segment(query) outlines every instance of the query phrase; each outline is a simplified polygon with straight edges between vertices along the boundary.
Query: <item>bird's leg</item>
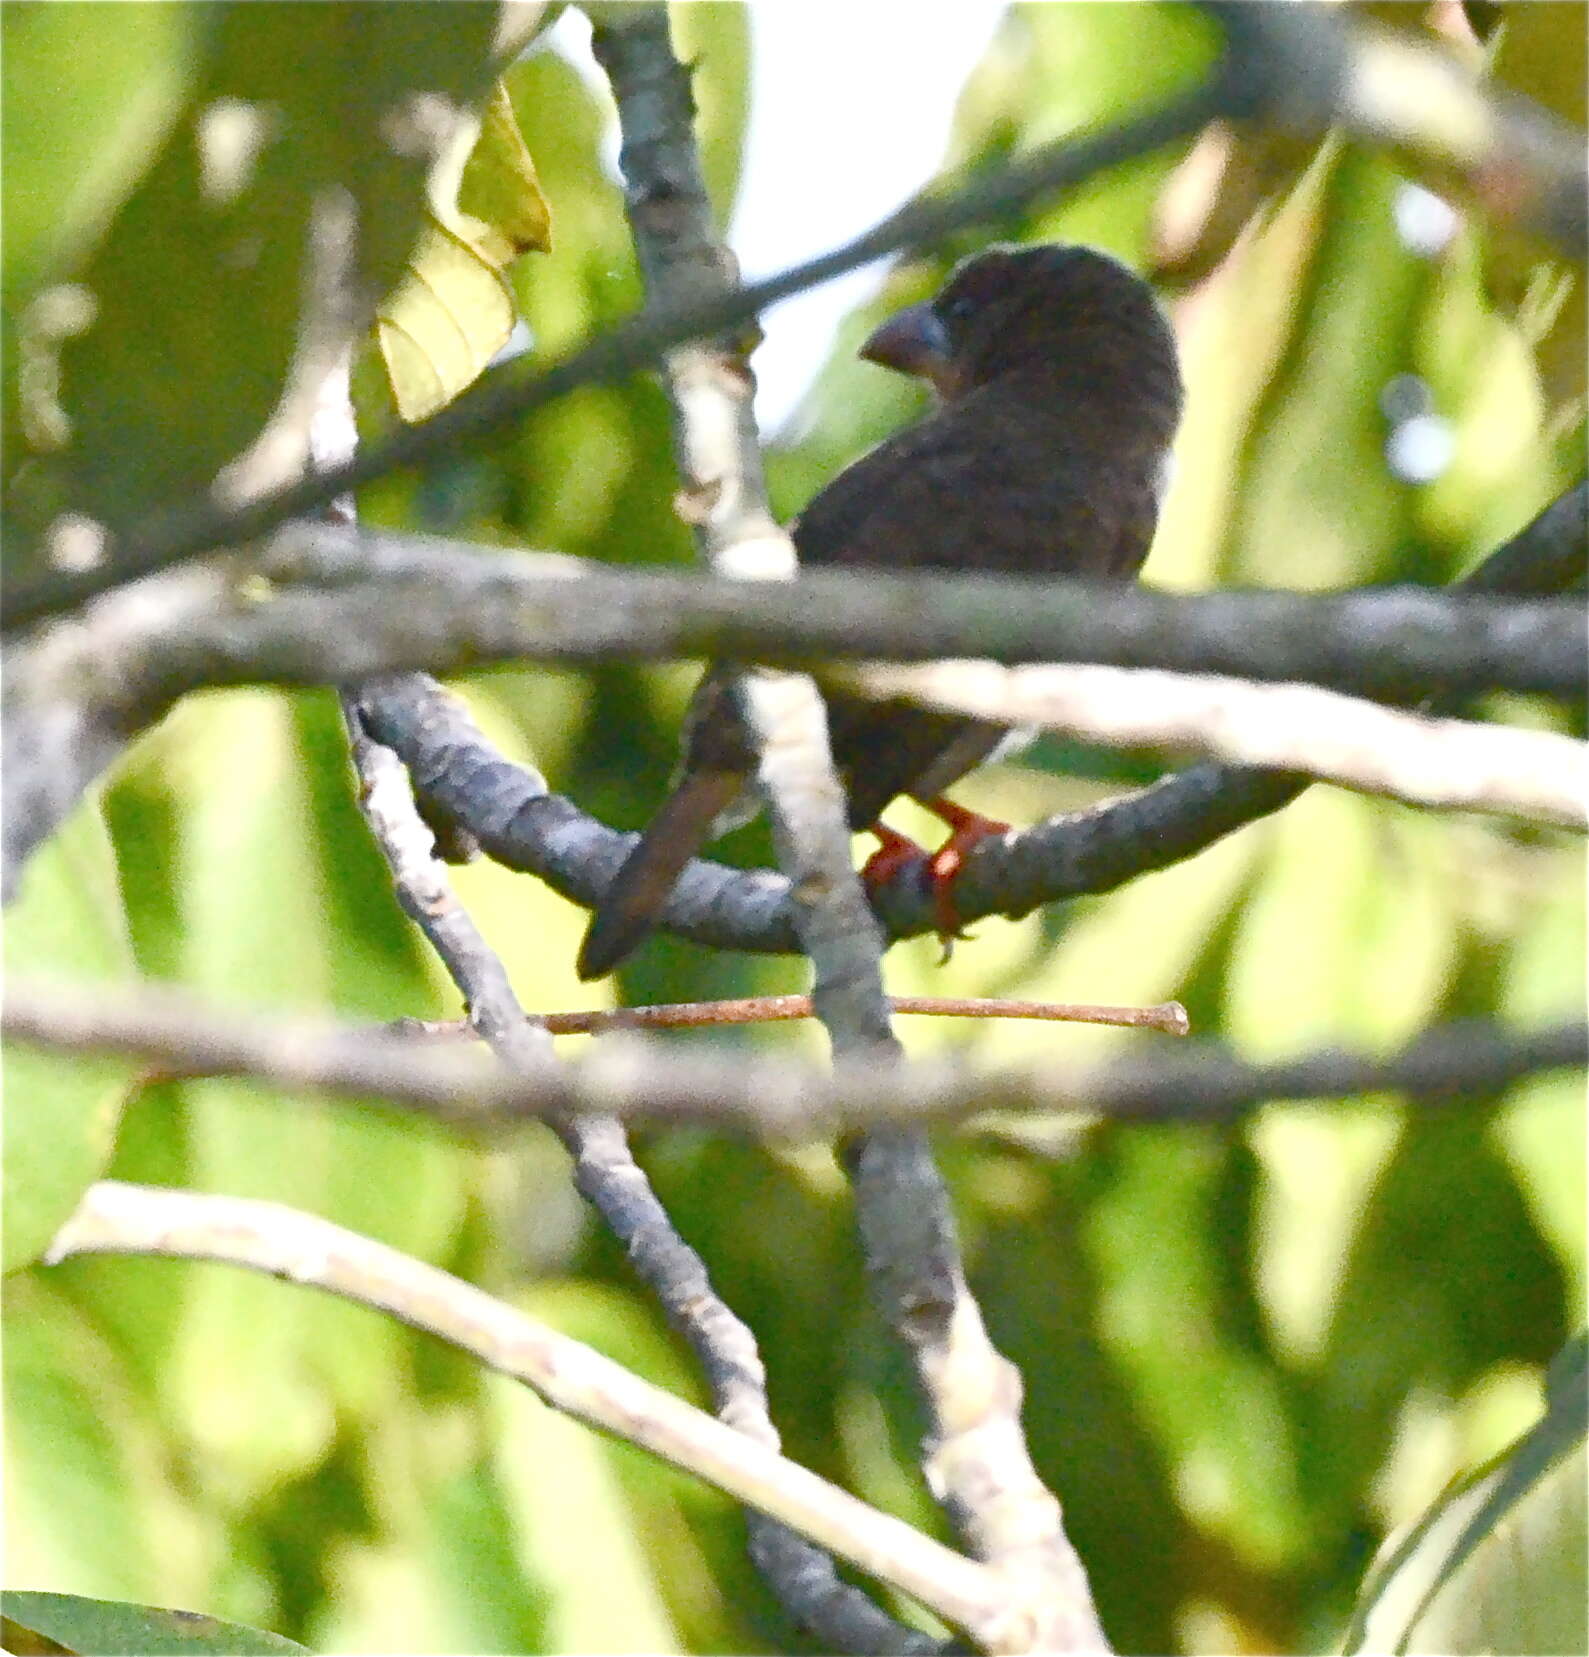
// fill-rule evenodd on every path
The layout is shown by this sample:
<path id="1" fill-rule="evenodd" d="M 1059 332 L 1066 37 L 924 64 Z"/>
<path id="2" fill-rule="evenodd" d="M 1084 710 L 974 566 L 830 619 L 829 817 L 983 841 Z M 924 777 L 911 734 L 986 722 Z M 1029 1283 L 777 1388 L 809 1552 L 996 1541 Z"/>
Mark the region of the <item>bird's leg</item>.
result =
<path id="1" fill-rule="evenodd" d="M 929 861 L 928 853 L 916 842 L 880 821 L 870 826 L 867 832 L 877 838 L 879 846 L 863 867 L 860 878 L 870 891 L 888 884 L 903 868 L 913 865 L 926 865 Z"/>
<path id="2" fill-rule="evenodd" d="M 919 802 L 950 828 L 950 836 L 936 852 L 930 854 L 914 841 L 879 821 L 867 830 L 879 840 L 879 848 L 862 868 L 862 880 L 872 890 L 883 887 L 907 866 L 923 866 L 932 894 L 936 929 L 944 947 L 944 959 L 948 959 L 954 941 L 965 934 L 954 904 L 953 887 L 967 853 L 983 839 L 1006 833 L 1010 826 L 959 806 L 945 798 L 939 797 Z"/>
<path id="3" fill-rule="evenodd" d="M 962 807 L 945 797 L 941 796 L 919 802 L 951 830 L 949 837 L 928 860 L 928 872 L 932 890 L 937 931 L 944 943 L 946 960 L 954 940 L 964 935 L 961 921 L 955 906 L 953 888 L 968 853 L 983 840 L 1008 833 L 1010 825 Z"/>

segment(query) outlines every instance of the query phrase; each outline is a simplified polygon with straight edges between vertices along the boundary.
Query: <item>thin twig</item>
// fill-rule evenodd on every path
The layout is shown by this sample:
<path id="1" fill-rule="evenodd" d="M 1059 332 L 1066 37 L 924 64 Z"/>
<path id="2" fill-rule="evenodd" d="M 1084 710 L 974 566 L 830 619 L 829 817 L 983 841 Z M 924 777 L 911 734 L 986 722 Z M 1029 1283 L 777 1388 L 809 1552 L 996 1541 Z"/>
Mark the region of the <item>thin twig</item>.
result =
<path id="1" fill-rule="evenodd" d="M 780 1443 L 768 1411 L 764 1371 L 752 1332 L 714 1292 L 702 1258 L 684 1242 L 633 1156 L 621 1121 L 609 1113 L 575 1113 L 558 1109 L 546 1117 L 573 1158 L 575 1184 L 621 1243 L 631 1264 L 700 1358 L 720 1417 L 768 1451 L 777 1452 Z M 523 1013 L 502 966 L 456 898 L 408 792 L 407 777 L 395 756 L 363 734 L 363 702 L 346 698 L 355 764 L 365 782 L 362 797 L 376 837 L 391 863 L 403 906 L 435 944 L 467 1000 L 472 1026 L 519 1079 L 556 1071 L 546 1027 Z M 869 1601 L 835 1575 L 829 1561 L 803 1537 L 759 1516 L 753 1523 L 758 1535 L 779 1537 L 765 1550 L 803 1566 L 828 1599 Z M 875 1612 L 865 1629 L 876 1649 L 921 1654 L 936 1649 L 936 1642 Z M 372 686 L 360 693 L 367 704 L 379 704 L 380 688 Z"/>
<path id="2" fill-rule="evenodd" d="M 541 1019 L 552 1035 L 591 1034 L 620 1029 L 678 1029 L 803 1020 L 815 1016 L 811 996 L 781 995 L 546 1014 Z M 1190 1027 L 1185 1008 L 1178 1002 L 1136 1007 L 1040 1002 L 1007 999 L 899 996 L 887 998 L 893 1014 L 984 1019 L 1006 1019 L 1080 1023 L 1151 1029 L 1179 1036 L 1188 1035 Z"/>

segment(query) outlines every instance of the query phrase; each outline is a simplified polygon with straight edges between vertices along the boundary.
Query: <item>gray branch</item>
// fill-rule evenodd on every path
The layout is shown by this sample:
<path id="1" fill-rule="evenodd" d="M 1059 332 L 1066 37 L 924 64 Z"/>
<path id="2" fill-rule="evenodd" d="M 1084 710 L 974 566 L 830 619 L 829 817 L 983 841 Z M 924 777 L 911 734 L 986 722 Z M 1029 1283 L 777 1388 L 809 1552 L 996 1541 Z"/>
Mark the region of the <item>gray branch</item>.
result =
<path id="1" fill-rule="evenodd" d="M 1019 916 L 1044 903 L 1105 892 L 1202 851 L 1218 839 L 1290 803 L 1311 781 L 1305 774 L 1201 764 L 1166 777 L 1148 788 L 1079 812 L 1066 813 L 976 847 L 956 883 L 957 908 L 967 921 L 993 914 Z M 630 842 L 550 791 L 540 774 L 502 759 L 479 732 L 460 702 L 417 677 L 382 701 L 382 738 L 400 751 L 422 790 L 448 814 L 469 825 L 495 860 L 543 878 L 575 903 L 599 902 Z M 689 864 L 663 918 L 667 929 L 710 947 L 783 952 L 794 947 L 782 877 L 767 871 L 742 871 L 704 860 Z M 1477 593 L 1545 595 L 1583 584 L 1586 572 L 1586 514 L 1589 486 L 1580 484 L 1554 502 L 1461 580 L 1459 588 Z M 873 896 L 888 935 L 901 938 L 930 930 L 935 922 L 928 894 L 906 874 Z"/>
<path id="2" fill-rule="evenodd" d="M 666 7 L 655 5 L 592 8 L 594 53 L 610 79 L 619 114 L 626 207 L 651 306 L 670 307 L 730 293 L 738 283 L 733 256 L 717 241 L 693 135 L 689 76 L 672 52 Z M 740 345 L 717 338 L 681 343 L 667 352 L 662 362 L 683 496 L 692 503 L 698 551 L 714 568 L 760 579 L 785 579 L 796 571 L 793 547 L 767 507 L 751 399 L 754 384 Z M 732 694 L 760 755 L 759 784 L 768 800 L 780 861 L 795 891 L 825 896 L 795 906 L 795 927 L 814 964 L 817 997 L 833 981 L 831 956 L 823 948 L 823 910 L 840 907 L 863 943 L 871 932 L 874 966 L 882 944 L 849 865 L 841 796 L 829 761 L 821 703 L 810 681 L 759 676 L 740 680 Z M 936 1642 L 890 1617 L 866 1594 L 842 1580 L 829 1557 L 787 1528 L 750 1516 L 750 1556 L 786 1611 L 826 1644 L 843 1651 L 915 1652 L 935 1649 Z M 762 1391 L 758 1416 L 745 1424 L 777 1444 Z M 836 1044 L 844 1039 L 832 1020 L 844 1007 L 824 1007 Z M 807 794 L 813 783 L 819 792 L 814 813 Z M 837 884 L 824 878 L 826 865 L 837 871 Z"/>
<path id="3" fill-rule="evenodd" d="M 1035 200 L 1077 185 L 1097 174 L 1194 134 L 1210 121 L 1231 113 L 1233 95 L 1226 76 L 1217 75 L 1133 121 L 1056 143 L 957 189 L 934 186 L 852 241 L 764 280 L 703 297 L 690 295 L 671 308 L 652 307 L 552 364 L 504 364 L 424 424 L 403 429 L 343 465 L 230 511 L 206 501 L 184 504 L 124 539 L 105 564 L 87 571 L 60 572 L 0 591 L 7 628 L 23 627 L 76 606 L 97 594 L 210 550 L 254 541 L 285 522 L 313 514 L 339 495 L 392 473 L 456 451 L 585 385 L 615 383 L 654 365 L 675 345 L 741 328 L 770 305 L 903 249 L 933 244 L 975 224 L 993 222 Z"/>
<path id="4" fill-rule="evenodd" d="M 912 1352 L 934 1424 L 926 1475 L 978 1556 L 1001 1567 L 1009 1597 L 1009 1650 L 1105 1650 L 1084 1572 L 1063 1532 L 1058 1504 L 1037 1479 L 1021 1433 L 1019 1377 L 990 1344 L 962 1270 L 948 1199 L 923 1134 L 890 1130 L 866 1137 L 850 1151 L 864 1258 L 885 1313 Z M 736 695 L 760 754 L 758 782 L 767 801 L 780 865 L 790 882 L 795 930 L 813 968 L 812 1000 L 830 1038 L 836 1065 L 892 1071 L 902 1063 L 881 981 L 882 936 L 852 867 L 843 794 L 831 767 L 822 701 L 810 680 L 783 675 L 741 676 Z M 671 306 L 733 289 L 733 260 L 716 238 L 694 141 L 687 74 L 673 56 L 663 6 L 604 6 L 596 17 L 595 51 L 610 76 L 619 110 L 627 204 L 651 303 Z M 777 581 L 795 574 L 795 552 L 766 509 L 750 398 L 753 386 L 741 349 L 722 341 L 674 350 L 664 362 L 685 494 L 695 507 L 700 550 L 719 572 Z"/>
<path id="5" fill-rule="evenodd" d="M 1204 0 L 1226 30 L 1236 73 L 1248 73 L 1246 115 L 1288 130 L 1321 133 L 1335 127 L 1375 146 L 1392 148 L 1413 159 L 1440 188 L 1453 185 L 1489 217 L 1543 233 L 1570 259 L 1583 259 L 1586 239 L 1585 137 L 1529 99 L 1484 82 L 1448 48 L 1433 39 L 1417 41 L 1358 17 L 1348 27 L 1319 7 L 1249 3 L 1245 0 Z"/>
<path id="6" fill-rule="evenodd" d="M 924 660 L 974 656 L 1012 663 L 1067 661 L 1310 683 L 1382 697 L 1499 689 L 1581 696 L 1589 677 L 1581 604 L 1546 597 L 1513 598 L 1403 586 L 1323 595 L 1247 590 L 1185 594 L 1077 579 L 811 570 L 792 583 L 643 569 L 616 569 L 557 555 L 481 548 L 437 539 L 303 525 L 282 532 L 265 561 L 278 590 L 167 648 L 168 673 L 189 685 L 255 679 L 308 683 L 327 672 L 448 671 L 489 661 L 533 659 L 572 663 L 704 656 L 791 666 L 846 659 Z M 770 519 L 757 519 L 740 547 L 786 544 Z"/>
<path id="7" fill-rule="evenodd" d="M 895 1517 L 878 1512 L 767 1446 L 694 1408 L 595 1351 L 433 1266 L 319 1218 L 276 1203 L 103 1181 L 93 1186 L 52 1243 L 48 1264 L 90 1254 L 142 1254 L 205 1260 L 259 1271 L 391 1314 L 414 1328 L 434 1335 L 531 1388 L 554 1409 L 653 1452 L 784 1524 L 809 1533 L 853 1565 L 898 1587 L 991 1650 L 1011 1651 L 1006 1587 L 994 1571 L 961 1557 Z"/>
<path id="8" fill-rule="evenodd" d="M 274 1087 L 410 1109 L 450 1125 L 477 1130 L 517 1122 L 603 1115 L 659 1125 L 707 1126 L 782 1142 L 806 1143 L 883 1125 L 944 1127 L 984 1113 L 1081 1113 L 1134 1121 L 1223 1120 L 1271 1100 L 1329 1100 L 1370 1093 L 1398 1093 L 1436 1103 L 1487 1097 L 1528 1076 L 1584 1065 L 1589 1033 L 1581 1022 L 1520 1031 L 1484 1021 L 1436 1025 L 1398 1053 L 1383 1056 L 1329 1049 L 1262 1064 L 1243 1060 L 1218 1043 L 1196 1040 L 1151 1041 L 1108 1063 L 1071 1064 L 1052 1058 L 991 1066 L 960 1059 L 924 1059 L 899 1067 L 801 1065 L 767 1052 L 714 1053 L 697 1045 L 626 1032 L 602 1037 L 577 1060 L 516 1072 L 494 1062 L 480 1046 L 313 1020 L 249 1013 L 213 1006 L 183 991 L 149 982 L 129 990 L 22 982 L 9 984 L 0 1020 L 6 1039 L 73 1054 L 125 1054 L 178 1074 L 251 1076 Z"/>
<path id="9" fill-rule="evenodd" d="M 6 891 L 21 864 L 128 741 L 182 695 L 200 687 L 246 683 L 317 684 L 420 668 L 443 670 L 526 657 L 572 662 L 713 653 L 790 664 L 869 657 L 902 661 L 971 655 L 1012 662 L 1064 660 L 1318 682 L 1402 700 L 1431 691 L 1505 687 L 1581 694 L 1586 672 L 1580 605 L 1541 596 L 1507 601 L 1492 581 L 1471 596 L 1406 588 L 1322 596 L 1249 592 L 1175 595 L 1137 588 L 931 575 L 911 579 L 820 570 L 789 584 L 603 568 L 554 554 L 487 550 L 448 541 L 315 522 L 283 530 L 263 559 L 279 587 L 262 595 L 214 567 L 180 570 L 104 597 L 12 646 L 4 686 Z M 1582 561 L 1585 490 L 1580 485 L 1544 514 L 1535 528 Z"/>
<path id="10" fill-rule="evenodd" d="M 1556 733 L 1444 720 L 1389 709 L 1307 685 L 1264 685 L 1212 677 L 1090 666 L 1003 667 L 989 662 L 945 662 L 921 667 L 877 667 L 838 677 L 848 687 L 881 698 L 899 698 L 1012 725 L 1047 728 L 1115 746 L 1184 749 L 1247 765 L 1289 769 L 1352 788 L 1434 807 L 1491 812 L 1581 829 L 1589 826 L 1589 746 Z"/>

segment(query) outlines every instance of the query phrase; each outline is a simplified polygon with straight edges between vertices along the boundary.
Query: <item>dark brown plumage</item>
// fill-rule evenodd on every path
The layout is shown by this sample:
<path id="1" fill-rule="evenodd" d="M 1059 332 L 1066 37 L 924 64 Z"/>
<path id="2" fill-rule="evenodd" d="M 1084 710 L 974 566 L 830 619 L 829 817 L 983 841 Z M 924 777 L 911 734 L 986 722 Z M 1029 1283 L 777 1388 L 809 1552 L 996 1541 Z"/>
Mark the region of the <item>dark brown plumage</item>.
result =
<path id="1" fill-rule="evenodd" d="M 1182 400 L 1173 335 L 1147 284 L 1107 255 L 1081 246 L 992 247 L 960 264 L 935 300 L 900 313 L 872 334 L 861 355 L 932 381 L 942 401 L 932 413 L 856 461 L 818 493 L 791 529 L 801 564 L 1131 579 L 1151 545 L 1162 479 Z M 578 960 L 581 977 L 601 976 L 622 960 L 646 937 L 683 867 L 743 792 L 752 762 L 717 679 L 708 676 L 692 710 L 680 783 L 632 852 L 593 918 Z M 910 707 L 830 695 L 827 714 L 835 765 L 848 792 L 850 826 L 868 829 L 891 800 L 906 792 L 930 802 L 987 757 L 1007 734 L 999 727 Z"/>

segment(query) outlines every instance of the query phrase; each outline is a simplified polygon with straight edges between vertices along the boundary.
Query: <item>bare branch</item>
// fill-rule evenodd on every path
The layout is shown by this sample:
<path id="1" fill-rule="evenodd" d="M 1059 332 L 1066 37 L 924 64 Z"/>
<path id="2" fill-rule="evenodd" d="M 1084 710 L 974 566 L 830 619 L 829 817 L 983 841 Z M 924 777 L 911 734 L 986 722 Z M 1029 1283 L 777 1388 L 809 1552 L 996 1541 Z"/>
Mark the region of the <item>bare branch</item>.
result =
<path id="1" fill-rule="evenodd" d="M 849 1152 L 863 1251 L 875 1294 L 913 1356 L 934 1425 L 925 1475 L 978 1556 L 1006 1569 L 1012 1618 L 1024 1624 L 1023 1649 L 1106 1650 L 1085 1576 L 1062 1528 L 1058 1504 L 1037 1479 L 1021 1433 L 1019 1376 L 992 1347 L 965 1281 L 946 1192 L 922 1134 L 891 1130 L 866 1137 Z M 902 1063 L 881 981 L 882 937 L 851 864 L 843 793 L 832 769 L 822 701 L 809 679 L 751 673 L 740 677 L 733 691 L 759 754 L 758 783 L 767 803 L 780 866 L 790 881 L 794 927 L 813 968 L 812 1000 L 840 1065 L 888 1070 Z M 611 80 L 619 111 L 627 205 L 651 302 L 669 306 L 734 286 L 733 258 L 717 240 L 692 132 L 688 76 L 672 53 L 664 6 L 605 7 L 596 18 L 595 49 Z M 726 343 L 682 348 L 667 355 L 664 378 L 675 413 L 675 438 L 686 494 L 697 505 L 699 549 L 721 574 L 780 579 L 796 573 L 794 550 L 766 507 L 743 349 Z"/>
<path id="2" fill-rule="evenodd" d="M 1407 589 L 1325 596 L 1249 593 L 1178 596 L 1129 587 L 1094 592 L 1079 584 L 930 576 L 912 580 L 816 571 L 790 586 L 641 571 L 604 571 L 559 555 L 490 551 L 428 537 L 363 532 L 333 523 L 293 525 L 275 540 L 264 566 L 279 579 L 306 583 L 260 599 L 213 569 L 186 570 L 104 598 L 12 647 L 5 679 L 6 880 L 131 737 L 192 688 L 249 682 L 315 684 L 426 664 L 458 667 L 527 655 L 560 660 L 721 652 L 793 662 L 871 655 L 899 660 L 970 654 L 1011 661 L 1061 659 L 1238 671 L 1245 676 L 1319 680 L 1396 696 L 1438 688 L 1491 686 L 1582 691 L 1585 655 L 1579 607 L 1536 600 L 1532 607 Z M 1558 501 L 1516 545 L 1527 593 L 1547 593 L 1583 554 L 1583 487 Z M 1487 561 L 1477 592 L 1505 592 L 1505 570 Z"/>
<path id="3" fill-rule="evenodd" d="M 206 500 L 175 509 L 124 540 L 106 563 L 88 571 L 55 573 L 0 592 L 6 628 L 21 628 L 80 604 L 100 592 L 207 551 L 252 541 L 291 519 L 309 516 L 340 494 L 457 449 L 585 385 L 616 382 L 651 366 L 677 343 L 734 330 L 773 303 L 905 248 L 931 244 L 971 225 L 995 220 L 1029 202 L 1081 183 L 1098 173 L 1196 133 L 1206 122 L 1228 113 L 1229 97 L 1217 76 L 1134 121 L 1057 143 L 956 189 L 931 188 L 849 243 L 754 284 L 687 299 L 674 308 L 653 307 L 552 364 L 504 364 L 429 421 L 399 430 L 350 462 L 230 511 Z"/>
<path id="4" fill-rule="evenodd" d="M 446 1124 L 469 1128 L 574 1114 L 667 1124 L 707 1125 L 778 1140 L 812 1142 L 883 1124 L 947 1125 L 984 1112 L 1083 1112 L 1127 1120 L 1218 1120 L 1270 1100 L 1334 1099 L 1362 1093 L 1393 1092 L 1440 1100 L 1488 1095 L 1530 1074 L 1583 1065 L 1589 1036 L 1581 1023 L 1518 1031 L 1485 1022 L 1437 1025 L 1400 1053 L 1387 1056 L 1327 1050 L 1269 1063 L 1247 1063 L 1215 1042 L 1164 1041 L 1103 1064 L 1076 1065 L 1049 1058 L 991 1067 L 943 1057 L 888 1069 L 851 1064 L 832 1072 L 765 1051 L 727 1055 L 632 1032 L 603 1037 L 576 1060 L 516 1073 L 493 1063 L 480 1046 L 310 1020 L 279 1018 L 210 1006 L 186 993 L 150 983 L 133 990 L 49 986 L 23 981 L 8 986 L 0 1022 L 7 1039 L 76 1054 L 112 1053 L 142 1058 L 168 1072 L 251 1076 L 280 1088 L 410 1108 Z"/>
<path id="5" fill-rule="evenodd" d="M 1234 62 L 1246 70 L 1249 114 L 1287 129 L 1320 132 L 1335 126 L 1365 141 L 1402 150 L 1433 170 L 1437 184 L 1454 184 L 1491 217 L 1543 232 L 1570 258 L 1582 259 L 1587 241 L 1584 136 L 1525 98 L 1482 84 L 1471 70 L 1434 39 L 1421 43 L 1357 17 L 1347 27 L 1323 8 L 1248 4 L 1237 0 L 1204 0 L 1226 30 Z"/>
<path id="6" fill-rule="evenodd" d="M 1191 857 L 1226 835 L 1290 803 L 1312 780 L 1305 775 L 1204 763 L 1102 806 L 1056 816 L 1023 831 L 984 842 L 972 851 L 956 883 L 956 907 L 967 922 L 992 914 L 1019 916 L 1045 903 L 1112 890 L 1134 878 Z M 382 699 L 380 735 L 400 752 L 422 791 L 477 834 L 488 853 L 504 865 L 536 874 L 575 902 L 595 904 L 613 878 L 630 842 L 550 791 L 540 774 L 502 759 L 480 733 L 459 701 L 416 676 Z M 701 859 L 686 867 L 663 919 L 667 929 L 706 946 L 782 952 L 795 947 L 781 877 L 767 870 L 741 871 Z M 1589 485 L 1568 491 L 1460 581 L 1459 587 L 1476 592 L 1546 594 L 1579 584 L 1586 574 Z M 905 876 L 873 896 L 888 935 L 897 938 L 930 931 L 936 922 L 929 896 Z"/>
<path id="7" fill-rule="evenodd" d="M 631 1264 L 701 1359 L 720 1417 L 773 1453 L 780 1447 L 768 1410 L 764 1372 L 753 1335 L 713 1290 L 703 1260 L 680 1237 L 642 1170 L 634 1161 L 622 1124 L 612 1115 L 555 1111 L 547 1116 L 574 1160 L 575 1184 L 620 1241 Z M 435 945 L 466 998 L 472 1024 L 486 1039 L 508 1072 L 526 1079 L 556 1071 L 545 1025 L 524 1015 L 500 962 L 454 895 L 409 793 L 407 776 L 396 756 L 364 734 L 365 708 L 379 702 L 379 685 L 344 697 L 365 814 L 394 872 L 401 904 Z M 936 1642 L 887 1618 L 833 1573 L 830 1561 L 801 1537 L 758 1517 L 752 1528 L 763 1537 L 763 1551 L 802 1567 L 801 1579 L 824 1606 L 857 1602 L 871 1615 L 859 1623 L 871 1646 L 881 1651 L 924 1653 L 936 1649 Z"/>
<path id="8" fill-rule="evenodd" d="M 767 803 L 780 865 L 790 882 L 795 931 L 814 968 L 813 1000 L 838 1054 L 856 1048 L 885 1060 L 893 1045 L 880 975 L 882 940 L 851 866 L 842 794 L 831 766 L 822 701 L 810 680 L 756 673 L 732 681 L 729 692 L 758 756 L 758 785 Z M 717 238 L 694 138 L 688 73 L 673 55 L 666 7 L 629 5 L 592 10 L 594 52 L 610 79 L 619 114 L 626 206 L 651 305 L 671 308 L 731 292 L 737 284 L 736 261 Z M 698 552 L 719 571 L 755 581 L 785 581 L 797 572 L 794 548 L 766 505 L 745 344 L 721 337 L 677 346 L 664 356 L 664 383 L 673 415 L 674 445 L 685 496 L 693 503 Z M 895 1649 L 918 1640 L 837 1576 L 830 1561 L 777 1527 L 751 1526 L 751 1555 L 787 1610 L 826 1643 L 847 1650 Z"/>
<path id="9" fill-rule="evenodd" d="M 712 1028 L 740 1024 L 795 1021 L 815 1017 L 811 996 L 781 995 L 686 1003 L 659 1004 L 541 1015 L 543 1023 L 552 1035 L 599 1033 L 622 1029 Z M 1040 1002 L 996 998 L 889 996 L 889 1011 L 896 1015 L 1074 1022 L 1157 1030 L 1179 1036 L 1190 1033 L 1186 1009 L 1178 1001 L 1142 1007 Z"/>
<path id="10" fill-rule="evenodd" d="M 275 1203 L 110 1182 L 95 1184 L 55 1239 L 47 1259 L 52 1264 L 85 1254 L 139 1254 L 208 1260 L 274 1275 L 382 1311 L 470 1353 L 492 1368 L 528 1385 L 551 1407 L 663 1457 L 909 1594 L 992 1651 L 1013 1651 L 1007 1589 L 995 1572 L 961 1557 L 899 1520 L 878 1512 L 736 1429 L 720 1423 L 566 1335 L 554 1331 L 451 1275 L 317 1217 Z"/>
<path id="11" fill-rule="evenodd" d="M 1242 590 L 1188 594 L 1075 579 L 811 569 L 793 581 L 758 581 L 647 569 L 615 569 L 557 555 L 504 551 L 433 539 L 302 525 L 283 532 L 267 556 L 266 568 L 281 581 L 301 581 L 165 641 L 166 676 L 178 688 L 246 680 L 316 683 L 330 676 L 414 669 L 441 672 L 491 661 L 531 659 L 565 662 L 702 656 L 796 667 L 845 658 L 909 661 L 971 656 L 1012 663 L 1068 661 L 1314 683 L 1390 699 L 1493 688 L 1581 696 L 1589 679 L 1581 606 L 1563 600 L 1400 587 L 1327 594 Z M 783 543 L 771 521 L 753 526 L 758 546 Z"/>
<path id="12" fill-rule="evenodd" d="M 81 617 L 71 617 L 7 648 L 0 694 L 0 726 L 5 784 L 0 830 L 0 862 L 4 901 L 11 902 L 25 860 L 64 820 L 92 781 L 116 761 L 128 741 L 170 705 L 144 668 L 147 662 L 160 659 L 162 643 L 211 618 L 225 599 L 225 579 L 214 567 L 173 571 L 134 590 L 109 593 Z"/>
<path id="13" fill-rule="evenodd" d="M 946 662 L 913 668 L 878 667 L 839 677 L 839 682 L 880 698 L 896 697 L 1019 726 L 1036 726 L 1075 734 L 1115 746 L 1189 749 L 1242 764 L 1290 769 L 1352 788 L 1443 808 L 1493 812 L 1582 829 L 1589 825 L 1589 746 L 1559 734 L 1420 717 L 1305 685 L 1260 685 L 1232 679 L 1093 666 L 1002 667 L 990 662 Z"/>

